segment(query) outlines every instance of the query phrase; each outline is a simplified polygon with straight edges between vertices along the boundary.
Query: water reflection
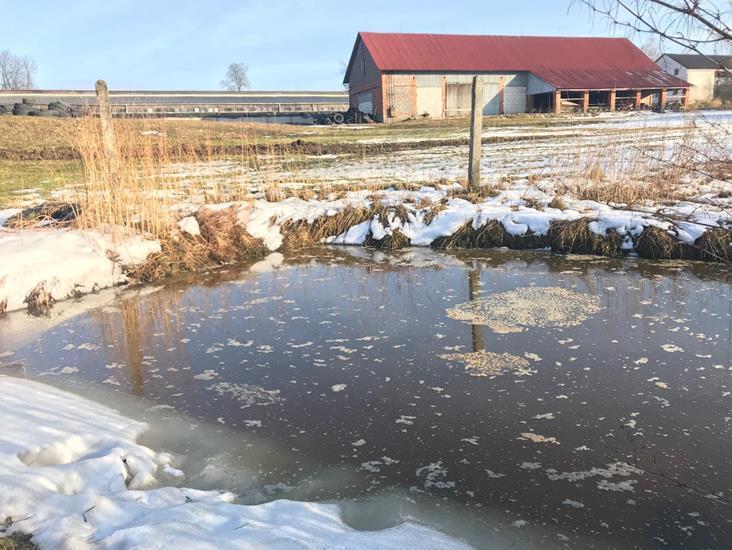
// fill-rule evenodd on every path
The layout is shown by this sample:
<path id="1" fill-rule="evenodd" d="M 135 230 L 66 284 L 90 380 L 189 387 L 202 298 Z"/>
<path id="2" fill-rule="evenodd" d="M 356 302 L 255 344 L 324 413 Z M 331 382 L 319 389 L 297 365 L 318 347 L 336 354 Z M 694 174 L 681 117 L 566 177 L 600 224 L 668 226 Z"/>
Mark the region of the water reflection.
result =
<path id="1" fill-rule="evenodd" d="M 502 252 L 442 254 L 420 249 L 390 255 L 358 248 L 313 251 L 288 257 L 279 269 L 256 273 L 235 267 L 172 282 L 154 292 L 114 301 L 51 326 L 37 342 L 15 346 L 0 324 L 0 340 L 30 374 L 48 380 L 73 379 L 144 399 L 162 410 L 179 411 L 216 427 L 223 436 L 210 446 L 191 429 L 189 451 L 201 448 L 200 469 L 190 468 L 194 483 L 236 490 L 245 502 L 280 497 L 315 498 L 366 498 L 389 490 L 405 494 L 439 516 L 439 505 L 461 506 L 475 524 L 519 533 L 533 526 L 553 526 L 538 537 L 542 545 L 579 544 L 589 536 L 595 546 L 654 546 L 662 538 L 667 545 L 717 546 L 730 535 L 728 488 L 732 482 L 729 375 L 732 364 L 732 276 L 724 266 L 561 257 L 538 253 Z M 534 287 L 551 287 L 599 298 L 601 309 L 577 326 L 528 327 L 521 333 L 498 333 L 485 326 L 453 320 L 446 315 L 447 309 L 494 294 Z M 441 355 L 484 351 L 515 356 L 530 363 L 530 374 L 512 372 L 476 378 Z"/>
<path id="2" fill-rule="evenodd" d="M 468 271 L 469 301 L 474 302 L 479 299 L 480 289 L 480 267 L 476 266 Z M 483 337 L 483 327 L 474 323 L 471 325 L 472 341 L 472 348 L 473 352 L 483 351 L 485 348 Z"/>

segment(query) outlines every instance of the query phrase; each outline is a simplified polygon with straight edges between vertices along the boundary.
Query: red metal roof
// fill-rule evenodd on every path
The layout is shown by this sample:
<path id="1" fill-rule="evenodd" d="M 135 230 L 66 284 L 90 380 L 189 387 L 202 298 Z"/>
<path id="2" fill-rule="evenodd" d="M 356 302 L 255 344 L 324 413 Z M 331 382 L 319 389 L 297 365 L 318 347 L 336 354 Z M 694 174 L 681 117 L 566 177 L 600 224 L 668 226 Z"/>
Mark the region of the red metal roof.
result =
<path id="1" fill-rule="evenodd" d="M 688 83 L 663 71 L 627 38 L 504 36 L 421 34 L 360 32 L 354 47 L 354 55 L 362 40 L 380 71 L 458 72 L 529 71 L 556 88 L 567 89 L 653 88 L 688 88 Z"/>

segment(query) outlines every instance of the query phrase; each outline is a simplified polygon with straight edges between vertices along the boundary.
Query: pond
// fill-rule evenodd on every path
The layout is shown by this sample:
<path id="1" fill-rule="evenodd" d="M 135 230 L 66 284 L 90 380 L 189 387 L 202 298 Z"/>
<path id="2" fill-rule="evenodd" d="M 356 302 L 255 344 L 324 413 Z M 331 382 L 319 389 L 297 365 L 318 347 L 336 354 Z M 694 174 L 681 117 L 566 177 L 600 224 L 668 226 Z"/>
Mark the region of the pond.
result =
<path id="1" fill-rule="evenodd" d="M 732 386 L 732 275 L 726 267 L 697 263 L 657 263 L 504 251 L 443 253 L 419 249 L 394 254 L 346 247 L 322 248 L 285 257 L 276 254 L 251 266 L 227 268 L 118 296 L 104 294 L 58 308 L 51 319 L 34 319 L 18 313 L 0 320 L 0 371 L 22 374 L 100 400 L 153 425 L 142 443 L 175 453 L 187 474 L 186 487 L 232 489 L 246 505 L 280 498 L 343 501 L 344 519 L 355 528 L 382 528 L 410 516 L 483 548 L 512 544 L 521 547 L 721 547 L 732 535 Z"/>

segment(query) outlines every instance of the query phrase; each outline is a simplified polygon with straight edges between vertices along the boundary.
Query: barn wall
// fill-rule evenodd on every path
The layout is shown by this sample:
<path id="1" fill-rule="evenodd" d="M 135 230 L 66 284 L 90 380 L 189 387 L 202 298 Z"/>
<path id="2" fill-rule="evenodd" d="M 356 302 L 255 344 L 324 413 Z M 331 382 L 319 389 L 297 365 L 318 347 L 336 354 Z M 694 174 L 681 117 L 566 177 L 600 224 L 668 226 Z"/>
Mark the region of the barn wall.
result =
<path id="1" fill-rule="evenodd" d="M 384 81 L 384 93 L 386 104 L 386 118 L 390 120 L 403 120 L 417 115 L 416 95 L 416 76 L 405 74 L 386 74 Z"/>
<path id="2" fill-rule="evenodd" d="M 374 114 L 377 120 L 382 121 L 384 112 L 382 97 L 382 75 L 368 51 L 361 42 L 358 47 L 349 78 L 348 84 L 349 88 L 349 102 L 351 107 L 357 107 L 367 105 L 370 95 L 370 102 L 372 109 L 372 114 Z"/>
<path id="3" fill-rule="evenodd" d="M 390 73 L 383 76 L 383 99 L 385 103 L 386 120 L 394 121 L 426 115 L 433 118 L 469 116 L 471 105 L 471 90 L 474 74 L 452 73 L 448 74 L 428 73 L 414 74 Z M 505 113 L 521 113 L 526 112 L 529 75 L 525 71 L 515 73 L 482 73 L 484 80 L 484 96 L 483 115 L 495 115 Z"/>

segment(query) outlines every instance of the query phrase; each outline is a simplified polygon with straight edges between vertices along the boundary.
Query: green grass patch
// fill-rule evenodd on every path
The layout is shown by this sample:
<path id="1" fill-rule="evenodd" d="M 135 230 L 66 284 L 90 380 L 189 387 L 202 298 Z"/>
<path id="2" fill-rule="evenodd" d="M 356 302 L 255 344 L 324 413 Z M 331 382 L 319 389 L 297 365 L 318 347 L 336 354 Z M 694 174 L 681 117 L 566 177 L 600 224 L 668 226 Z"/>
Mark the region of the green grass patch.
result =
<path id="1" fill-rule="evenodd" d="M 40 196 L 47 198 L 53 190 L 69 185 L 81 183 L 82 179 L 82 170 L 81 161 L 27 160 L 18 161 L 14 160 L 0 160 L 0 206 L 14 206 L 23 201 L 23 191 L 37 189 Z"/>

